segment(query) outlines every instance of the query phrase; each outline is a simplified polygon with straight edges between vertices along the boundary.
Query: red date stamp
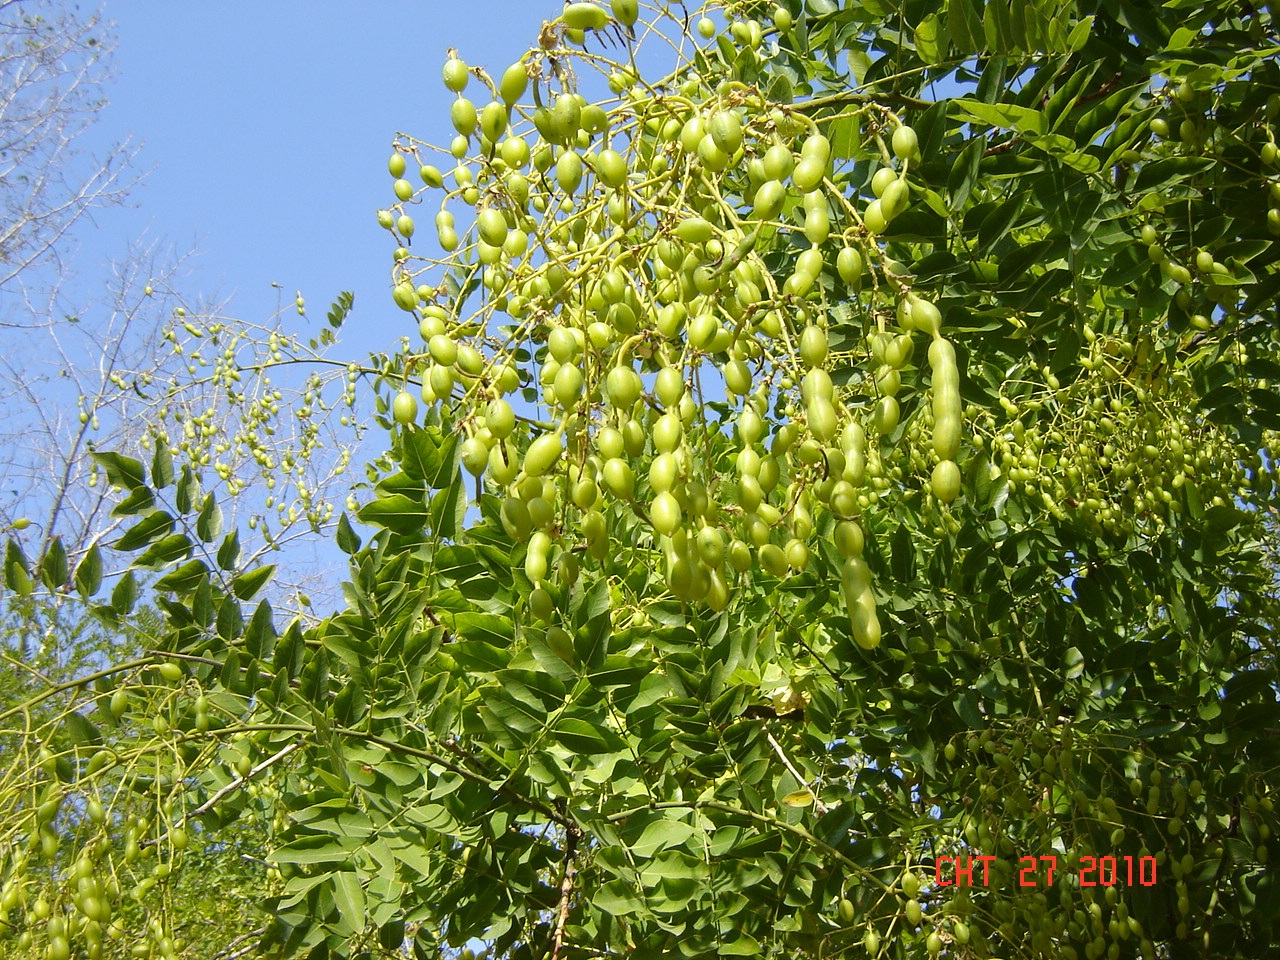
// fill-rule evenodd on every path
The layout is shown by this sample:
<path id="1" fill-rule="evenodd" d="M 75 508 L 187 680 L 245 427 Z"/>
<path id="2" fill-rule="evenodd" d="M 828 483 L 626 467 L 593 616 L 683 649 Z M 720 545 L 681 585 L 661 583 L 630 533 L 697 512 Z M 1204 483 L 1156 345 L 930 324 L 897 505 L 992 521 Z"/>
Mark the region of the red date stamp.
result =
<path id="1" fill-rule="evenodd" d="M 1128 886 L 1154 886 L 1157 881 L 1157 862 L 1155 856 L 1099 856 L 1080 856 L 1075 875 L 1080 887 L 1106 887 L 1121 884 Z M 999 859 L 992 855 L 967 855 L 953 856 L 941 855 L 935 859 L 935 882 L 939 887 L 954 886 L 991 886 L 991 865 Z M 1060 874 L 1057 855 L 1037 856 L 1027 855 L 1018 858 L 1017 884 L 1022 887 L 1051 886 Z"/>

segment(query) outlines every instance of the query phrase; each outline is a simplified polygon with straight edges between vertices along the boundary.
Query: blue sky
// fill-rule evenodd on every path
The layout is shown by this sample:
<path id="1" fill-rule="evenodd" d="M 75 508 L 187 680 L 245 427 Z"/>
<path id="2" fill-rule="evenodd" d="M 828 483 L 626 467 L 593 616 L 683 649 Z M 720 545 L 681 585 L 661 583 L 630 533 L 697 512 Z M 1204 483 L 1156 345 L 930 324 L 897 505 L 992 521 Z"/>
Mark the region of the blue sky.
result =
<path id="1" fill-rule="evenodd" d="M 393 200 L 386 162 L 396 131 L 447 143 L 450 95 L 439 78 L 447 47 L 456 46 L 464 59 L 499 72 L 531 45 L 542 21 L 560 8 L 557 1 L 469 0 L 466 4 L 357 2 L 175 3 L 156 0 L 108 0 L 104 9 L 118 36 L 114 78 L 107 90 L 110 101 L 90 137 L 95 145 L 132 138 L 143 143 L 137 166 L 150 173 L 134 194 L 134 207 L 98 213 L 96 229 L 81 229 L 81 264 L 122 255 L 130 242 L 143 235 L 198 254 L 182 291 L 191 295 L 233 295 L 232 315 L 264 320 L 283 294 L 286 306 L 301 288 L 311 314 L 302 332 L 318 331 L 328 304 L 340 290 L 356 291 L 356 309 L 342 335 L 342 354 L 354 359 L 388 348 L 412 327 L 390 301 L 388 285 L 391 247 L 374 214 Z"/>

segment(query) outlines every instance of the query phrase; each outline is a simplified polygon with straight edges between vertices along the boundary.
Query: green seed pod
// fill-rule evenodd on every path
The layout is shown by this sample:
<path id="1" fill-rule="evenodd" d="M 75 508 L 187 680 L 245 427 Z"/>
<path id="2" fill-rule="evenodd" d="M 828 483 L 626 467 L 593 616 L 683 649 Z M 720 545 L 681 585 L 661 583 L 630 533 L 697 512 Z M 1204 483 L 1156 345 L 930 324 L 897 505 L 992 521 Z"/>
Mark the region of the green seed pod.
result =
<path id="1" fill-rule="evenodd" d="M 776 218 L 781 211 L 786 199 L 786 189 L 780 180 L 772 179 L 763 182 L 757 190 L 753 200 L 753 214 L 757 219 L 768 220 Z"/>
<path id="2" fill-rule="evenodd" d="M 596 175 L 603 184 L 614 189 L 618 189 L 626 183 L 628 172 L 626 161 L 618 152 L 611 149 L 606 149 L 600 153 L 595 162 Z"/>
<path id="3" fill-rule="evenodd" d="M 902 125 L 895 130 L 892 137 L 892 148 L 896 157 L 901 160 L 916 160 L 920 157 L 918 138 L 914 129 L 906 125 Z"/>
<path id="4" fill-rule="evenodd" d="M 826 162 L 812 156 L 802 156 L 801 160 L 795 167 L 791 174 L 792 182 L 801 193 L 809 193 L 815 190 L 821 184 L 826 171 Z"/>
<path id="5" fill-rule="evenodd" d="M 942 319 L 939 309 L 932 302 L 909 294 L 908 299 L 910 304 L 912 325 L 914 329 L 934 335 L 940 330 Z"/>
<path id="6" fill-rule="evenodd" d="M 742 145 L 743 135 L 741 123 L 736 113 L 730 110 L 723 110 L 718 112 L 712 117 L 708 126 L 708 131 L 716 147 L 731 158 Z"/>
<path id="7" fill-rule="evenodd" d="M 809 324 L 802 331 L 799 344 L 799 354 L 802 361 L 809 367 L 820 367 L 827 357 L 828 349 L 828 340 L 825 331 L 815 324 Z"/>
<path id="8" fill-rule="evenodd" d="M 540 436 L 531 443 L 525 456 L 523 467 L 527 476 L 540 477 L 549 472 L 559 459 L 563 451 L 562 436 L 558 432 Z"/>
<path id="9" fill-rule="evenodd" d="M 881 641 L 881 629 L 876 612 L 874 593 L 872 588 L 870 571 L 865 561 L 859 556 L 851 556 L 845 560 L 841 570 L 841 583 L 855 641 L 863 648 L 869 650 L 876 648 Z"/>
<path id="10" fill-rule="evenodd" d="M 475 131 L 477 120 L 477 112 L 473 103 L 465 97 L 459 97 L 452 106 L 450 115 L 452 124 L 459 134 L 465 137 L 471 136 Z"/>
<path id="11" fill-rule="evenodd" d="M 604 9 L 591 2 L 578 2 L 570 4 L 564 8 L 561 14 L 561 20 L 568 29 L 581 31 L 602 29 L 609 22 L 609 15 Z"/>
<path id="12" fill-rule="evenodd" d="M 521 60 L 509 66 L 503 73 L 499 86 L 499 92 L 502 99 L 509 105 L 514 104 L 523 96 L 527 89 L 529 78 L 525 65 Z"/>
<path id="13" fill-rule="evenodd" d="M 957 464 L 952 460 L 941 460 L 934 469 L 932 476 L 932 487 L 935 497 L 943 503 L 951 503 L 959 494 L 961 487 L 961 475 Z"/>
<path id="14" fill-rule="evenodd" d="M 611 7 L 614 19 L 624 26 L 632 26 L 639 20 L 639 8 L 637 0 L 612 0 Z"/>
<path id="15" fill-rule="evenodd" d="M 675 227 L 675 235 L 687 243 L 704 243 L 711 239 L 714 233 L 714 227 L 706 220 L 700 217 L 692 217 L 684 220 Z"/>

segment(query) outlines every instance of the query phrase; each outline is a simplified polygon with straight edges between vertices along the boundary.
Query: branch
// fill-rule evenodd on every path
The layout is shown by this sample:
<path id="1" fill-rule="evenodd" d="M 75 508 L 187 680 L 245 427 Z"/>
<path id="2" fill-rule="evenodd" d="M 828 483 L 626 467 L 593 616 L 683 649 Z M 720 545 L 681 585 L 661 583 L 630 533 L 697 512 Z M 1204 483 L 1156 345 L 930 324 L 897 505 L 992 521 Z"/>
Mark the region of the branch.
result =
<path id="1" fill-rule="evenodd" d="M 762 728 L 768 741 L 773 747 L 785 767 L 792 776 L 809 794 L 813 802 L 816 812 L 820 815 L 827 813 L 829 808 L 821 801 L 806 780 L 792 764 L 780 745 L 762 721 Z"/>
<path id="2" fill-rule="evenodd" d="M 574 868 L 573 863 L 580 834 L 580 830 L 570 827 L 567 831 L 566 851 L 565 849 L 558 913 L 553 940 L 552 960 L 559 960 L 564 938 L 564 933 L 569 914 L 573 885 Z"/>
<path id="3" fill-rule="evenodd" d="M 294 741 L 254 767 L 244 775 L 236 778 L 218 790 L 205 802 L 184 817 L 184 823 L 210 810 L 222 799 L 242 786 L 257 775 L 301 748 L 301 741 Z M 156 839 L 158 843 L 165 838 Z"/>

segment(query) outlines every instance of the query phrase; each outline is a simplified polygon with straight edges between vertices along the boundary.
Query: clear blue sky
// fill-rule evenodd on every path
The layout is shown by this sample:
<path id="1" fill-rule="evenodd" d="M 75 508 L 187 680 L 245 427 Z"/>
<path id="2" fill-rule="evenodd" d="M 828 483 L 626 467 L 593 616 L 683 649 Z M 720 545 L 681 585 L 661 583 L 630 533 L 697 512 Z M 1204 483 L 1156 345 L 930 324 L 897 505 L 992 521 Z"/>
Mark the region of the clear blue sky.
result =
<path id="1" fill-rule="evenodd" d="M 132 137 L 144 143 L 138 166 L 151 172 L 134 194 L 135 208 L 98 214 L 98 229 L 80 231 L 82 262 L 122 255 L 128 243 L 143 234 L 200 254 L 183 288 L 191 294 L 233 294 L 232 314 L 248 319 L 263 320 L 278 303 L 273 281 L 282 285 L 286 305 L 301 288 L 311 314 L 302 332 L 318 330 L 327 305 L 341 289 L 356 291 L 356 309 L 343 332 L 343 354 L 355 360 L 388 347 L 414 327 L 390 301 L 388 286 L 391 246 L 374 213 L 393 201 L 386 161 L 396 131 L 447 144 L 450 95 L 439 78 L 447 47 L 498 74 L 534 42 L 542 20 L 558 12 L 560 0 L 469 0 L 465 4 L 357 2 L 176 3 L 158 0 L 107 0 L 104 13 L 115 24 L 119 43 L 107 106 L 92 136 L 95 143 Z"/>

